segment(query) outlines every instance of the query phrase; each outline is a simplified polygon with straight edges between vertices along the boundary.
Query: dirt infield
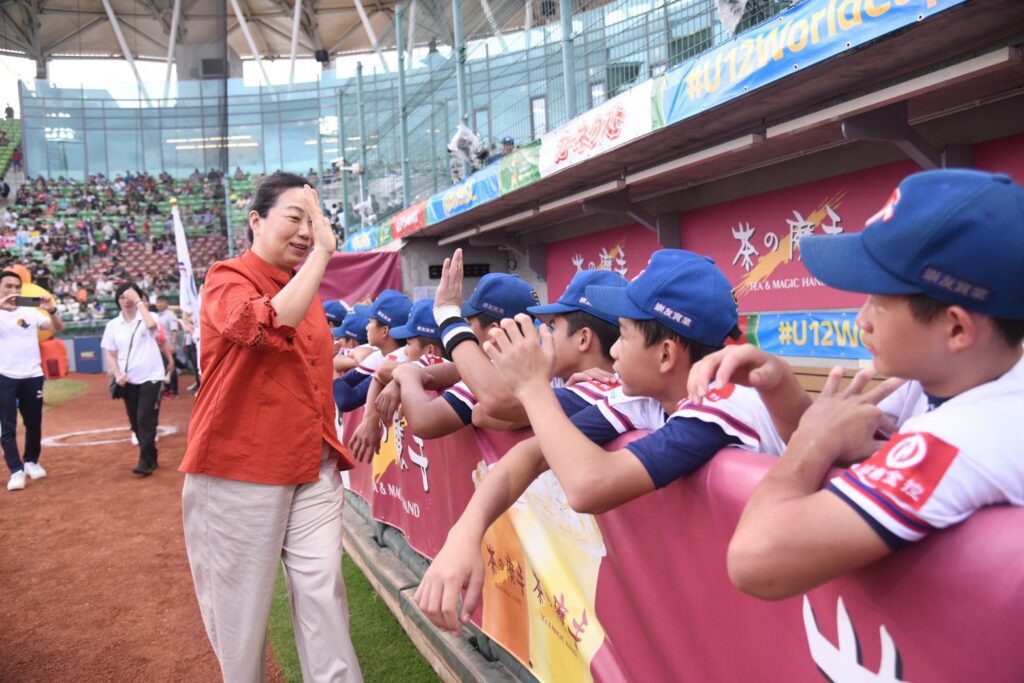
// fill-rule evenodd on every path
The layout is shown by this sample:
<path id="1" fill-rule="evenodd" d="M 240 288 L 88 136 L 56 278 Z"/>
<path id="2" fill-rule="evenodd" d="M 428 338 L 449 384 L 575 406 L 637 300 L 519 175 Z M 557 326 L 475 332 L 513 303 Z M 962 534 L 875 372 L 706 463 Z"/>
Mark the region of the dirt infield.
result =
<path id="1" fill-rule="evenodd" d="M 176 470 L 184 451 L 192 396 L 162 402 L 160 426 L 177 428 L 176 433 L 160 437 L 158 470 L 152 477 L 140 478 L 130 473 L 138 457 L 137 447 L 131 446 L 123 404 L 107 398 L 105 376 L 76 374 L 73 378 L 88 383 L 87 391 L 66 404 L 45 411 L 43 429 L 44 439 L 75 432 L 121 427 L 125 430 L 67 437 L 68 446 L 44 445 L 40 462 L 50 474 L 45 480 L 29 481 L 24 491 L 0 493 L 0 681 L 218 681 L 220 672 L 204 631 L 193 589 L 183 542 L 180 501 L 183 476 Z M 283 680 L 279 670 L 268 660 L 268 680 Z M 104 441 L 121 438 L 121 442 L 83 446 L 84 441 Z"/>

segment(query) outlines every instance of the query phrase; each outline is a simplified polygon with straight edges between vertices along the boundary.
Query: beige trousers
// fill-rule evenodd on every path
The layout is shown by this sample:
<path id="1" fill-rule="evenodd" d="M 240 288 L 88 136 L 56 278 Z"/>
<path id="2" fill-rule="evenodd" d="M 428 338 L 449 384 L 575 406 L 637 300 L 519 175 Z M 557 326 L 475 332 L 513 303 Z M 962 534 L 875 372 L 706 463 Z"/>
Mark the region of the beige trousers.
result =
<path id="1" fill-rule="evenodd" d="M 363 680 L 348 630 L 348 605 L 341 571 L 343 490 L 335 456 L 321 462 L 319 481 L 310 484 L 283 486 L 257 484 L 187 473 L 183 491 L 183 510 L 185 542 L 200 608 L 208 635 L 227 683 L 250 683 L 264 680 L 264 655 L 272 593 L 279 561 L 285 567 L 295 636 L 304 682 L 358 682 Z"/>

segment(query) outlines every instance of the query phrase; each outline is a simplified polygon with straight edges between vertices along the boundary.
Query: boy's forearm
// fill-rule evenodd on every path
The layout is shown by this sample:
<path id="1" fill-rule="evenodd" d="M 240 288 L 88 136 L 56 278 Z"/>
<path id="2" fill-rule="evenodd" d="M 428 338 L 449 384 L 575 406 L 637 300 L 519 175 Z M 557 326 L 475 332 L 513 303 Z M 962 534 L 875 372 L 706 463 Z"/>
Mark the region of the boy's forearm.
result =
<path id="1" fill-rule="evenodd" d="M 799 380 L 786 363 L 781 360 L 783 376 L 778 386 L 769 391 L 759 390 L 759 395 L 770 415 L 777 431 L 784 442 L 788 442 L 796 430 L 803 415 L 813 402 L 812 398 L 801 385 Z"/>
<path id="2" fill-rule="evenodd" d="M 534 390 L 524 391 L 520 396 L 544 459 L 567 492 L 590 486 L 592 477 L 600 471 L 600 459 L 606 455 L 606 451 L 582 433 L 565 414 L 550 386 L 537 386 Z"/>
<path id="3" fill-rule="evenodd" d="M 533 438 L 515 445 L 486 475 L 472 497 L 465 510 L 453 527 L 453 533 L 481 539 L 489 527 L 523 495 L 529 486 L 546 468 L 538 443 Z"/>
<path id="4" fill-rule="evenodd" d="M 514 419 L 520 404 L 518 400 L 503 381 L 491 362 L 477 344 L 465 343 L 456 346 L 452 353 L 453 360 L 458 369 L 462 379 L 486 411 L 492 415 L 501 419 Z"/>

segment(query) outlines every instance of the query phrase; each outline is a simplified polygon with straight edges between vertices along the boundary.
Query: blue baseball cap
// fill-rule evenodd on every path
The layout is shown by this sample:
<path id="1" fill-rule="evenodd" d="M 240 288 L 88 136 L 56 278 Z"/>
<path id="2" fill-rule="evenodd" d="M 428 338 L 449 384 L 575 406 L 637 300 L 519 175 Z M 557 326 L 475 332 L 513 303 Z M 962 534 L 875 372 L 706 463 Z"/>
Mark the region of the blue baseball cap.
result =
<path id="1" fill-rule="evenodd" d="M 490 273 L 483 276 L 469 298 L 462 304 L 461 312 L 464 317 L 486 314 L 499 319 L 510 318 L 519 313 L 526 313 L 530 307 L 539 303 L 539 298 L 535 290 L 517 275 L 498 273 Z"/>
<path id="2" fill-rule="evenodd" d="M 348 308 L 341 300 L 328 300 L 323 302 L 323 308 L 328 321 L 333 325 L 340 325 L 348 313 Z"/>
<path id="3" fill-rule="evenodd" d="M 369 313 L 370 307 L 357 304 L 354 308 L 345 318 L 339 327 L 334 328 L 335 337 L 340 338 L 336 331 L 340 331 L 340 336 L 354 339 L 363 344 L 367 343 L 367 337 L 366 328 L 369 318 Z"/>
<path id="4" fill-rule="evenodd" d="M 394 327 L 405 325 L 413 304 L 409 298 L 396 290 L 385 289 L 371 305 L 367 317 L 375 319 L 387 326 Z"/>
<path id="5" fill-rule="evenodd" d="M 870 218 L 860 233 L 806 237 L 799 242 L 804 264 L 813 275 L 831 287 L 869 294 L 896 295 L 921 294 L 989 316 L 1010 319 L 1024 319 L 1024 295 L 1020 286 L 1024 278 L 1024 189 L 1005 175 L 971 170 L 944 170 L 919 172 L 904 179 L 880 211 Z"/>
<path id="6" fill-rule="evenodd" d="M 645 270 L 625 287 L 589 286 L 585 291 L 593 306 L 621 318 L 637 320 L 655 320 L 687 339 L 710 346 L 722 346 L 738 322 L 738 314 L 730 283 L 711 259 L 685 250 L 663 249 L 653 254 Z"/>
<path id="7" fill-rule="evenodd" d="M 614 325 L 618 325 L 618 317 L 613 313 L 602 310 L 596 307 L 586 294 L 587 286 L 598 286 L 625 287 L 629 282 L 618 272 L 603 270 L 582 270 L 574 276 L 557 302 L 550 304 L 530 307 L 528 311 L 535 316 L 547 316 L 575 311 L 582 311 Z"/>
<path id="8" fill-rule="evenodd" d="M 435 339 L 440 339 L 440 333 L 433 314 L 434 299 L 422 299 L 414 302 L 406 324 L 390 329 L 390 337 L 401 340 L 416 337 L 425 337 Z"/>

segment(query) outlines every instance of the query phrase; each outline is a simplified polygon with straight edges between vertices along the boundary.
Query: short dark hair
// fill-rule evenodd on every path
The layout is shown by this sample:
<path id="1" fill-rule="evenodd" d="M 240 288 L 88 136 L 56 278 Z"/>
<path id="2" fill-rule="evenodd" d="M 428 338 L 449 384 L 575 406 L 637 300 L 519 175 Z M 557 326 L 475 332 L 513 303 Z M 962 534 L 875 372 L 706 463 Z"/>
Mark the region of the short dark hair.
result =
<path id="1" fill-rule="evenodd" d="M 933 322 L 941 313 L 954 304 L 947 303 L 925 294 L 911 294 L 905 296 L 909 306 L 912 317 L 918 322 L 925 324 Z M 992 319 L 998 332 L 1005 342 L 1011 347 L 1020 346 L 1024 341 L 1024 320 L 1015 320 L 988 316 Z"/>
<path id="2" fill-rule="evenodd" d="M 254 211 L 262 218 L 266 218 L 282 193 L 289 189 L 303 187 L 310 184 L 308 178 L 291 173 L 279 171 L 259 180 L 255 185 L 253 197 L 248 211 Z M 247 236 L 250 244 L 253 243 L 254 236 L 251 227 L 247 227 Z"/>
<path id="3" fill-rule="evenodd" d="M 139 296 L 141 300 L 145 300 L 146 297 L 142 289 L 134 283 L 130 282 L 125 282 L 118 286 L 115 291 L 115 302 L 118 308 L 121 309 L 120 299 L 123 294 L 130 289 L 136 292 Z"/>
<path id="4" fill-rule="evenodd" d="M 418 339 L 421 345 L 434 344 L 437 348 L 443 352 L 443 343 L 440 338 L 436 338 L 425 336 L 419 335 L 412 338 Z"/>
<path id="5" fill-rule="evenodd" d="M 632 320 L 643 336 L 645 349 L 664 340 L 670 340 L 689 350 L 691 363 L 695 363 L 708 355 L 721 349 L 722 345 L 714 346 L 691 340 L 675 332 L 658 321 L 653 319 L 645 320 L 637 320 Z M 728 336 L 734 339 L 739 329 L 734 328 Z"/>
<path id="6" fill-rule="evenodd" d="M 165 294 L 161 294 L 156 297 L 157 302 L 158 301 L 162 301 L 166 302 L 170 300 L 168 298 Z"/>
<path id="7" fill-rule="evenodd" d="M 584 328 L 589 328 L 596 336 L 599 342 L 602 354 L 606 360 L 612 361 L 610 353 L 611 348 L 616 342 L 620 335 L 618 325 L 614 325 L 591 314 L 581 310 L 577 310 L 559 314 L 566 320 L 568 327 L 568 334 L 572 335 Z"/>
<path id="8" fill-rule="evenodd" d="M 493 324 L 500 323 L 500 319 L 485 313 L 468 316 L 468 319 L 476 318 L 481 327 L 485 329 L 489 327 Z"/>
<path id="9" fill-rule="evenodd" d="M 21 276 L 16 272 L 12 270 L 2 270 L 0 273 L 0 281 L 9 277 L 17 278 L 21 283 Z"/>

